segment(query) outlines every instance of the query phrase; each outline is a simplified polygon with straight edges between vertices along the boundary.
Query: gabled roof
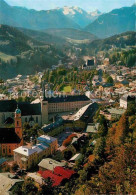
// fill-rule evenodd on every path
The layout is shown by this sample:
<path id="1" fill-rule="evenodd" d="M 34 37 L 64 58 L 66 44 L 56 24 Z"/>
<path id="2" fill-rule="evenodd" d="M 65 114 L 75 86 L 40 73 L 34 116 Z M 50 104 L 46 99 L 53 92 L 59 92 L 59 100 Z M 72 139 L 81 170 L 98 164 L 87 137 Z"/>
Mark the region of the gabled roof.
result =
<path id="1" fill-rule="evenodd" d="M 0 112 L 15 112 L 15 111 L 17 107 L 17 102 L 14 100 L 0 100 Z"/>
<path id="2" fill-rule="evenodd" d="M 63 162 L 59 162 L 50 158 L 45 158 L 47 159 L 43 159 L 38 165 L 38 166 L 43 168 L 49 170 L 53 171 L 55 167 L 60 166 L 58 167 L 63 166 L 65 166 L 65 163 Z"/>
<path id="3" fill-rule="evenodd" d="M 46 178 L 50 178 L 51 179 L 53 184 L 51 185 L 54 186 L 59 186 L 64 179 L 70 179 L 73 174 L 75 174 L 75 171 L 67 169 L 65 169 L 62 167 L 58 167 L 60 166 L 56 167 L 55 167 L 53 172 L 49 170 L 44 171 L 40 171 L 38 172 L 42 177 L 46 179 Z"/>
<path id="4" fill-rule="evenodd" d="M 19 103 L 18 106 L 19 109 L 21 110 L 22 116 L 33 115 L 41 115 L 41 104 L 40 103 L 36 104 L 32 104 L 25 102 L 21 103 Z"/>
<path id="5" fill-rule="evenodd" d="M 94 115 L 96 111 L 98 108 L 98 104 L 96 103 L 91 103 L 81 108 L 74 116 L 74 121 L 80 120 L 84 121 L 89 122 Z"/>
<path id="6" fill-rule="evenodd" d="M 45 144 L 43 143 L 49 144 L 55 141 L 57 138 L 52 137 L 47 135 L 43 135 L 39 137 L 36 139 L 40 142 L 38 143 L 42 143 Z"/>
<path id="7" fill-rule="evenodd" d="M 60 176 L 53 174 L 52 171 L 47 170 L 41 173 L 42 172 L 37 172 L 42 175 L 41 176 L 45 179 L 50 178 L 51 179 L 53 184 L 51 185 L 54 186 L 59 186 L 63 180 L 64 178 Z"/>
<path id="8" fill-rule="evenodd" d="M 27 102 L 19 102 L 18 105 L 18 107 L 21 111 L 22 116 L 33 115 L 41 115 L 41 105 L 40 103 L 36 104 L 31 104 Z M 17 107 L 17 102 L 14 100 L 0 100 L 0 112 L 15 112 L 15 111 Z"/>
<path id="9" fill-rule="evenodd" d="M 39 153 L 46 149 L 47 147 L 48 149 L 48 147 L 42 144 L 37 144 L 31 148 L 34 149 L 36 151 L 38 152 L 36 153 Z"/>
<path id="10" fill-rule="evenodd" d="M 20 143 L 21 140 L 20 139 L 15 132 L 15 129 L 13 128 L 0 128 L 0 143 L 12 143 L 10 144 L 15 143 Z"/>
<path id="11" fill-rule="evenodd" d="M 8 172 L 6 173 L 0 173 L 0 194 L 3 195 L 9 194 L 9 192 L 16 183 L 19 183 L 24 181 L 20 179 L 16 179 L 12 178 L 14 177 L 14 175 Z"/>
<path id="12" fill-rule="evenodd" d="M 13 151 L 16 152 L 25 156 L 29 156 L 36 152 L 36 150 L 29 148 L 26 146 L 21 146 L 19 147 Z"/>
<path id="13" fill-rule="evenodd" d="M 46 126 L 43 126 L 42 129 L 45 133 L 47 133 L 57 128 L 58 127 L 59 127 L 64 124 L 64 120 L 61 118 L 60 117 L 57 121 Z"/>
<path id="14" fill-rule="evenodd" d="M 61 176 L 64 178 L 69 179 L 74 173 L 75 175 L 75 171 L 68 169 L 63 168 L 65 167 L 58 167 L 60 166 L 54 168 L 54 174 Z"/>
<path id="15" fill-rule="evenodd" d="M 44 98 L 44 101 L 48 101 L 50 103 L 56 103 L 69 102 L 84 101 L 89 101 L 90 100 L 87 96 L 83 95 L 73 95 L 75 96 L 67 95 L 69 96 L 64 96 L 58 97 L 54 98 L 56 97 L 46 98 Z"/>

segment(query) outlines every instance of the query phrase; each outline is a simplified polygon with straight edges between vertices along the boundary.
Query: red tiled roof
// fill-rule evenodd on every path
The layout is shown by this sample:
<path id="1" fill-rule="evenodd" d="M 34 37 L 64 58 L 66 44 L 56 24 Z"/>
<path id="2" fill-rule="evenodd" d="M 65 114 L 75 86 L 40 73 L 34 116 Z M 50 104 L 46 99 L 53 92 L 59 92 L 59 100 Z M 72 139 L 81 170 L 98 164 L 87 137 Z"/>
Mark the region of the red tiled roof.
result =
<path id="1" fill-rule="evenodd" d="M 41 175 L 44 179 L 50 178 L 51 179 L 53 184 L 52 185 L 52 186 L 56 186 L 60 185 L 62 181 L 64 178 L 59 176 L 52 173 L 52 171 L 48 170 L 44 171 L 43 171 Z M 38 173 L 39 173 L 39 172 L 38 171 Z"/>
<path id="2" fill-rule="evenodd" d="M 52 180 L 53 184 L 52 186 L 59 186 L 64 179 L 69 179 L 74 173 L 75 175 L 75 171 L 67 169 L 65 169 L 62 167 L 58 167 L 60 166 L 54 168 L 54 172 L 50 171 L 51 170 L 42 171 L 38 171 L 38 174 L 40 174 L 42 178 L 43 177 L 45 179 L 50 178 Z"/>
<path id="3" fill-rule="evenodd" d="M 62 167 L 58 167 L 60 166 L 54 168 L 54 174 L 62 176 L 64 178 L 69 179 L 74 173 L 75 175 L 75 171 L 67 169 L 65 169 Z"/>

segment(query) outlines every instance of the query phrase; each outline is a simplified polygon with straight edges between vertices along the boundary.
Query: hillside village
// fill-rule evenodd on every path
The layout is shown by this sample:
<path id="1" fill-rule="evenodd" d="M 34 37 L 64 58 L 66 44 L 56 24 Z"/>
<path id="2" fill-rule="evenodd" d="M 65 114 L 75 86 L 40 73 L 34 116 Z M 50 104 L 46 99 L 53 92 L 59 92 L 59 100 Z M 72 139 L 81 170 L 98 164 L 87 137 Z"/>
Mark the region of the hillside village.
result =
<path id="1" fill-rule="evenodd" d="M 58 7 L 54 9 L 40 11 L 19 6 L 9 5 L 6 0 L 0 0 L 0 195 L 62 195 L 127 194 L 136 194 L 136 52 L 135 39 L 136 35 L 135 28 L 135 12 L 136 8 L 135 4 L 130 6 L 111 10 L 105 13 L 98 10 L 94 11 L 88 11 L 76 6 L 70 6 Z"/>
<path id="2" fill-rule="evenodd" d="M 0 142 L 1 150 L 0 149 L 1 157 L 0 162 L 1 172 L 9 170 L 11 175 L 9 179 L 5 173 L 1 173 L 2 178 L 8 179 L 9 184 L 14 186 L 17 182 L 19 185 L 25 182 L 31 183 L 38 191 L 42 191 L 43 182 L 49 182 L 52 186 L 54 190 L 59 190 L 65 187 L 67 182 L 76 181 L 82 177 L 79 167 L 82 171 L 91 164 L 99 160 L 96 151 L 100 152 L 98 149 L 100 143 L 104 144 L 103 140 L 99 141 L 107 134 L 108 129 L 113 128 L 114 124 L 121 120 L 131 105 L 136 103 L 136 85 L 135 81 L 136 73 L 136 69 L 123 66 L 115 66 L 111 65 L 109 59 L 105 58 L 100 66 L 97 61 L 96 57 L 89 57 L 81 67 L 76 68 L 60 66 L 50 69 L 45 72 L 40 72 L 34 75 L 28 75 L 24 76 L 20 75 L 12 79 L 1 81 L 0 90 L 1 90 L 0 101 L 0 130 L 1 138 Z M 52 78 L 52 75 L 58 75 L 57 78 L 63 78 L 63 82 L 61 81 L 56 84 L 55 78 Z M 13 189 L 5 185 L 4 191 L 19 190 L 13 187 Z M 13 133 L 16 135 L 10 137 Z M 50 181 L 46 180 L 50 177 Z"/>

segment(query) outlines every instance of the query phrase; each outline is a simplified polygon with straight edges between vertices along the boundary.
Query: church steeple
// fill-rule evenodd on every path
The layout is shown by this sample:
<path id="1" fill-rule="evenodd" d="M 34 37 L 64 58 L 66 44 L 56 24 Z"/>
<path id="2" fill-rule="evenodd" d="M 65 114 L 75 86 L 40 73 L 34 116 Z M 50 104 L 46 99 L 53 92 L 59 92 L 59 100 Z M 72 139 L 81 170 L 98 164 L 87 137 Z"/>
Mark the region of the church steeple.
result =
<path id="1" fill-rule="evenodd" d="M 18 106 L 17 104 L 17 109 L 15 111 L 15 131 L 19 138 L 22 139 L 22 122 L 21 115 L 21 111 L 18 107 Z"/>
<path id="2" fill-rule="evenodd" d="M 45 100 L 45 82 L 44 80 L 42 84 L 43 96 L 43 100 Z"/>

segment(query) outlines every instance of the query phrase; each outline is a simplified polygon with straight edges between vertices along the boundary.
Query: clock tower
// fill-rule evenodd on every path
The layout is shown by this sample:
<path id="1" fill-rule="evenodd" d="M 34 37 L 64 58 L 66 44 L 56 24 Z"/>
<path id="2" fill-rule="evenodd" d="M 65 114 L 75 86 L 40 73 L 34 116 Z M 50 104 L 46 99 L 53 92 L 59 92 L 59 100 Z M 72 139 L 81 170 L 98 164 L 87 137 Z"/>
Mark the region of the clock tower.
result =
<path id="1" fill-rule="evenodd" d="M 23 136 L 22 138 L 22 122 L 21 115 L 21 111 L 17 106 L 17 109 L 15 111 L 15 131 L 19 138 L 22 140 Z"/>

